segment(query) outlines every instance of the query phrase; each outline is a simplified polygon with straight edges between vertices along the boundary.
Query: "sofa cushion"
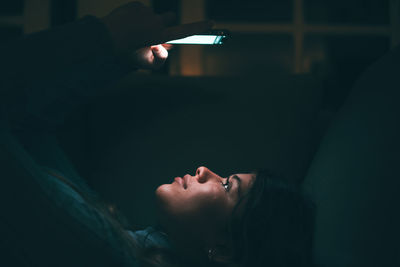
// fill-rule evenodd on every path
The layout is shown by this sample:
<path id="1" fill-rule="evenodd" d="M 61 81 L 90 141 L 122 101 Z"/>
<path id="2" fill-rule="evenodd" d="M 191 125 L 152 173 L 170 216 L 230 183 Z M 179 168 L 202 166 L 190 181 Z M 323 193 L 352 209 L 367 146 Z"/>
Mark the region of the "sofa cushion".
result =
<path id="1" fill-rule="evenodd" d="M 304 188 L 314 196 L 317 206 L 317 211 L 314 250 L 315 260 L 322 266 L 400 266 L 400 247 L 398 242 L 400 238 L 400 215 L 399 211 L 400 195 L 398 191 L 400 187 L 400 159 L 399 155 L 400 147 L 400 46 L 368 69 L 359 80 L 325 136 L 314 159 L 304 183 Z"/>

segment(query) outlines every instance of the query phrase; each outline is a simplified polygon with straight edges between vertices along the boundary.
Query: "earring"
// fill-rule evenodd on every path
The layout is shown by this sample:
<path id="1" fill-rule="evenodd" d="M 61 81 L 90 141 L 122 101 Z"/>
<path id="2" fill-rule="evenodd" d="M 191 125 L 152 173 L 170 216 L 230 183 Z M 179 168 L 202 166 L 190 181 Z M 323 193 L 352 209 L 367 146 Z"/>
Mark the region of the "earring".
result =
<path id="1" fill-rule="evenodd" d="M 208 257 L 209 261 L 212 261 L 215 254 L 215 251 L 214 250 L 210 248 L 208 251 Z"/>

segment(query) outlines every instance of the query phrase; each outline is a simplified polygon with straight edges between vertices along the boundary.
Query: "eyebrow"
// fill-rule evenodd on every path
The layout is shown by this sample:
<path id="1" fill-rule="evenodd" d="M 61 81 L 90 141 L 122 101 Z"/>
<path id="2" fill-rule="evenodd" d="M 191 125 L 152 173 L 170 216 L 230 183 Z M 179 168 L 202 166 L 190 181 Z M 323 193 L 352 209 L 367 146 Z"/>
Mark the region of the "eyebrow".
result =
<path id="1" fill-rule="evenodd" d="M 236 180 L 237 180 L 237 198 L 239 199 L 241 195 L 241 183 L 242 181 L 240 177 L 236 175 L 233 175 L 232 178 Z"/>

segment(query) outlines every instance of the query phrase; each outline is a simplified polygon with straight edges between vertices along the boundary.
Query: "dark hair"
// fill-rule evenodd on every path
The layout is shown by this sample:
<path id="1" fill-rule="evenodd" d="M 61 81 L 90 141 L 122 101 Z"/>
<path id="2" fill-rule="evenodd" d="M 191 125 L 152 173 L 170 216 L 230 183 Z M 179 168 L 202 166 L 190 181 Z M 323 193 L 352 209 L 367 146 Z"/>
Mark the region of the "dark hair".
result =
<path id="1" fill-rule="evenodd" d="M 298 185 L 273 174 L 267 170 L 261 170 L 256 172 L 256 178 L 248 194 L 241 201 L 246 200 L 244 212 L 240 218 L 232 221 L 230 228 L 234 250 L 234 261 L 242 266 L 265 266 L 274 267 L 295 266 L 299 267 L 308 266 L 313 266 L 312 261 L 312 246 L 314 227 L 314 219 L 315 207 L 311 200 L 302 193 Z"/>
<path id="2" fill-rule="evenodd" d="M 135 265 L 138 261 L 141 267 L 170 267 L 185 266 L 181 258 L 173 251 L 169 249 L 155 246 L 151 247 L 144 247 L 135 240 L 126 230 L 129 225 L 128 221 L 122 213 L 113 205 L 106 204 L 95 195 L 81 190 L 76 185 L 59 173 L 53 170 L 44 167 L 42 170 L 63 182 L 69 186 L 83 198 L 91 207 L 104 216 L 111 227 L 110 230 L 118 241 L 120 245 L 118 253 L 115 258 L 117 265 L 121 264 L 125 266 Z M 149 232 L 147 237 L 153 233 Z"/>

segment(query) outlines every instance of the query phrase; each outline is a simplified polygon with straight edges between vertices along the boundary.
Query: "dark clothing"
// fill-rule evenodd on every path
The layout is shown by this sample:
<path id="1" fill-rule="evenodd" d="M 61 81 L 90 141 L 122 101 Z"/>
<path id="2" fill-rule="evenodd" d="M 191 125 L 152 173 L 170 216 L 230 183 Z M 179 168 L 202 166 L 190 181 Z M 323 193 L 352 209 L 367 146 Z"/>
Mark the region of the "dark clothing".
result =
<path id="1" fill-rule="evenodd" d="M 38 246 L 43 246 L 42 250 L 52 250 L 51 246 L 58 246 L 66 251 L 60 253 L 69 258 L 65 261 L 58 256 L 57 263 L 47 259 L 35 258 L 37 254 L 30 256 L 29 249 L 22 244 L 18 246 L 31 264 L 26 265 L 44 266 L 48 265 L 61 266 L 67 263 L 76 266 L 87 266 L 93 264 L 106 266 L 111 263 L 115 266 L 124 265 L 137 266 L 136 262 L 124 259 L 120 240 L 109 221 L 99 210 L 89 203 L 86 199 L 97 199 L 96 195 L 78 174 L 58 145 L 53 133 L 64 121 L 67 114 L 79 105 L 86 102 L 91 96 L 99 94 L 132 70 L 119 63 L 113 52 L 112 42 L 105 27 L 97 18 L 89 16 L 70 24 L 27 36 L 20 40 L 10 43 L 1 49 L 1 78 L 0 149 L 6 149 L 22 168 L 28 170 L 29 176 L 33 178 L 43 192 L 61 211 L 67 213 L 69 219 L 82 226 L 91 235 L 105 243 L 111 257 L 99 253 L 96 260 L 86 259 L 70 253 L 68 249 L 69 244 L 43 244 L 37 239 Z M 16 222 L 11 215 L 5 214 L 4 218 L 0 217 L 0 228 L 4 225 L 15 226 L 21 222 Z M 142 242 L 143 234 L 153 230 L 149 228 L 136 234 L 131 232 L 131 236 Z M 26 225 L 40 225 L 40 218 L 32 218 Z M 167 242 L 160 236 L 155 235 L 149 239 L 153 243 L 159 240 L 163 243 Z M 19 172 L 12 170 L 0 179 L 18 179 L 18 177 L 6 177 Z M 24 194 L 24 185 L 22 178 L 19 191 Z M 27 233 L 36 230 L 27 228 Z M 103 262 L 101 257 L 107 257 Z M 56 234 L 49 231 L 49 235 Z"/>

